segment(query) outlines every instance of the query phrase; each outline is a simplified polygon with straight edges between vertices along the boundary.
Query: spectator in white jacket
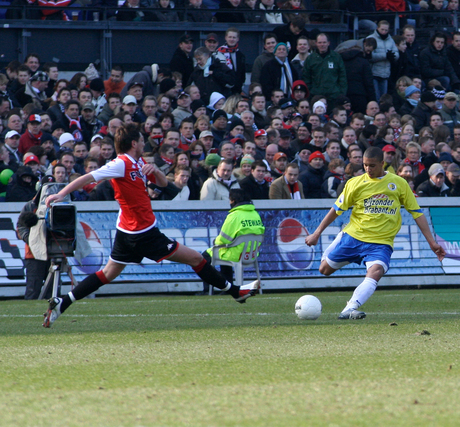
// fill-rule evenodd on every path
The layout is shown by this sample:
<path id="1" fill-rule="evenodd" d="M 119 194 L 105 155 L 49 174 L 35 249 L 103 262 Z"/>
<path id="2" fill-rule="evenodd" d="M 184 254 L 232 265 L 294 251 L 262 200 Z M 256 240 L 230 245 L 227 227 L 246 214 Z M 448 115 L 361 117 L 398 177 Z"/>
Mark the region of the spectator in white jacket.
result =
<path id="1" fill-rule="evenodd" d="M 229 189 L 239 189 L 240 187 L 237 180 L 233 174 L 233 161 L 229 159 L 222 159 L 219 163 L 216 170 L 213 171 L 212 176 L 205 181 L 202 187 L 200 195 L 200 200 L 229 200 Z"/>

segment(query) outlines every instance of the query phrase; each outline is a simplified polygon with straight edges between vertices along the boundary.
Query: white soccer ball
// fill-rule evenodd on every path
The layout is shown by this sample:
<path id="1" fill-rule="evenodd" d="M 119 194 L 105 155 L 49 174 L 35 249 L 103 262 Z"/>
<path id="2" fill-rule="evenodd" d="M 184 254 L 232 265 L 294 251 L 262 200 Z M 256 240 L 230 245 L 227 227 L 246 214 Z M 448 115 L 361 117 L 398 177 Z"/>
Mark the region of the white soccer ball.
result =
<path id="1" fill-rule="evenodd" d="M 298 299 L 295 305 L 295 311 L 298 317 L 303 320 L 315 320 L 319 318 L 321 314 L 322 310 L 322 306 L 320 300 L 314 296 L 310 295 L 305 295 Z"/>

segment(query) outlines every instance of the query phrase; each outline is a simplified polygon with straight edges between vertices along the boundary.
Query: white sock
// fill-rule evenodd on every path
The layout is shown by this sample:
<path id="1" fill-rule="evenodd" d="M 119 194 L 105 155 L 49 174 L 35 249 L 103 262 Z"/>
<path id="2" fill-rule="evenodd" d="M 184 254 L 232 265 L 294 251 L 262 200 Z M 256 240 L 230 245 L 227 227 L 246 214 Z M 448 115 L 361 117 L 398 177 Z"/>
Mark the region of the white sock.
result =
<path id="1" fill-rule="evenodd" d="M 73 304 L 76 300 L 72 292 L 69 292 L 68 295 L 69 297 Z"/>
<path id="2" fill-rule="evenodd" d="M 225 288 L 220 291 L 228 291 L 231 287 L 232 286 L 231 283 L 230 284 L 227 280 L 226 283 L 227 284 Z"/>
<path id="3" fill-rule="evenodd" d="M 352 296 L 345 309 L 351 308 L 356 309 L 362 305 L 371 297 L 375 290 L 377 286 L 377 280 L 367 277 L 363 281 L 355 290 Z"/>

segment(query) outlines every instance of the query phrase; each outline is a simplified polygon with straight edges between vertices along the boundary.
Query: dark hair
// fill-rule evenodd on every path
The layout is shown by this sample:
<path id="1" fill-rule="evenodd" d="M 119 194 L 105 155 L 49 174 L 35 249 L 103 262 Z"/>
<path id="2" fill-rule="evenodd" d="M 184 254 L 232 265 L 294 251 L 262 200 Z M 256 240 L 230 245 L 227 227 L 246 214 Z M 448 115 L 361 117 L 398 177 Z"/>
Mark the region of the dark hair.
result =
<path id="1" fill-rule="evenodd" d="M 430 39 L 430 46 L 434 42 L 436 38 L 442 38 L 446 44 L 447 38 L 447 37 L 444 33 L 440 32 L 437 32 L 433 34 L 433 35 Z"/>
<path id="2" fill-rule="evenodd" d="M 266 169 L 267 171 L 267 166 L 265 162 L 261 160 L 256 160 L 252 163 L 251 168 L 251 170 L 255 170 L 257 166 L 258 167 L 262 167 Z"/>
<path id="3" fill-rule="evenodd" d="M 118 128 L 115 133 L 115 147 L 117 154 L 125 153 L 131 149 L 133 141 L 139 141 L 141 136 L 138 124 L 132 123 L 123 125 Z"/>
<path id="4" fill-rule="evenodd" d="M 273 32 L 269 32 L 265 34 L 263 38 L 263 44 L 265 44 L 267 39 L 273 38 L 277 41 L 278 40 L 276 34 L 272 33 Z"/>
<path id="5" fill-rule="evenodd" d="M 372 37 L 368 37 L 364 39 L 363 44 L 370 47 L 373 47 L 373 49 L 376 49 L 377 45 L 377 42 L 375 38 Z"/>
<path id="6" fill-rule="evenodd" d="M 53 62 L 48 62 L 43 65 L 43 71 L 47 72 L 47 73 L 49 72 L 51 68 L 56 67 L 56 68 L 58 67 L 57 63 Z"/>
<path id="7" fill-rule="evenodd" d="M 389 103 L 383 103 L 380 105 L 380 109 L 379 113 L 384 113 L 389 112 L 390 108 L 395 106 L 394 105 Z M 378 114 L 377 112 L 376 116 Z"/>
<path id="8" fill-rule="evenodd" d="M 59 154 L 59 160 L 61 160 L 64 156 L 68 155 L 72 156 L 75 161 L 75 157 L 74 154 L 70 151 L 64 151 Z"/>
<path id="9" fill-rule="evenodd" d="M 365 152 L 363 156 L 369 159 L 376 159 L 380 162 L 383 161 L 383 151 L 378 147 L 369 147 Z"/>
<path id="10" fill-rule="evenodd" d="M 36 53 L 31 53 L 27 55 L 24 61 L 25 64 L 27 62 L 29 58 L 33 57 L 38 59 L 39 63 L 40 62 L 40 58 L 38 54 Z"/>
<path id="11" fill-rule="evenodd" d="M 110 70 L 119 71 L 124 75 L 124 68 L 123 70 L 122 66 L 118 65 L 114 65 L 110 68 L 112 69 Z"/>
<path id="12" fill-rule="evenodd" d="M 163 143 L 158 150 L 159 154 L 166 154 L 169 150 L 174 148 L 173 146 L 167 143 Z"/>
<path id="13" fill-rule="evenodd" d="M 396 45 L 398 45 L 402 42 L 405 41 L 405 37 L 401 35 L 395 35 L 392 37 Z"/>
<path id="14" fill-rule="evenodd" d="M 77 105 L 79 108 L 80 110 L 80 103 L 76 100 L 72 99 L 68 101 L 67 101 L 65 105 L 65 110 L 66 110 L 72 105 Z"/>
<path id="15" fill-rule="evenodd" d="M 61 163 L 57 163 L 53 166 L 52 171 L 53 176 L 57 167 L 61 167 L 64 168 L 64 169 L 67 175 L 67 170 L 66 166 L 65 166 Z"/>
<path id="16" fill-rule="evenodd" d="M 249 195 L 244 190 L 240 189 L 230 189 L 229 194 L 229 200 L 233 201 L 236 204 L 246 202 L 252 202 L 252 201 Z"/>
<path id="17" fill-rule="evenodd" d="M 116 93 L 117 92 L 113 92 L 108 95 L 107 100 L 111 99 L 112 98 L 116 98 L 121 100 L 121 98 L 120 94 Z M 80 92 L 80 93 L 84 91 L 86 91 L 89 89 L 82 89 Z"/>

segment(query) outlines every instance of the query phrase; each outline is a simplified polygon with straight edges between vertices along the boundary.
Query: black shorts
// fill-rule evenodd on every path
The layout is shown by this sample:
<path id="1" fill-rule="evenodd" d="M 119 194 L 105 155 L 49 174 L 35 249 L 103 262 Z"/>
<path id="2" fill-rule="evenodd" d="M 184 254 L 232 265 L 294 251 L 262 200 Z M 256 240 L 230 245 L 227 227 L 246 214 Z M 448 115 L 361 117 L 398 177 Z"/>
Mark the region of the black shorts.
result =
<path id="1" fill-rule="evenodd" d="M 160 231 L 156 226 L 151 229 L 141 234 L 130 234 L 117 230 L 114 245 L 110 257 L 114 261 L 123 264 L 139 264 L 144 257 L 159 262 L 171 256 L 178 248 L 178 242 L 170 239 Z"/>

